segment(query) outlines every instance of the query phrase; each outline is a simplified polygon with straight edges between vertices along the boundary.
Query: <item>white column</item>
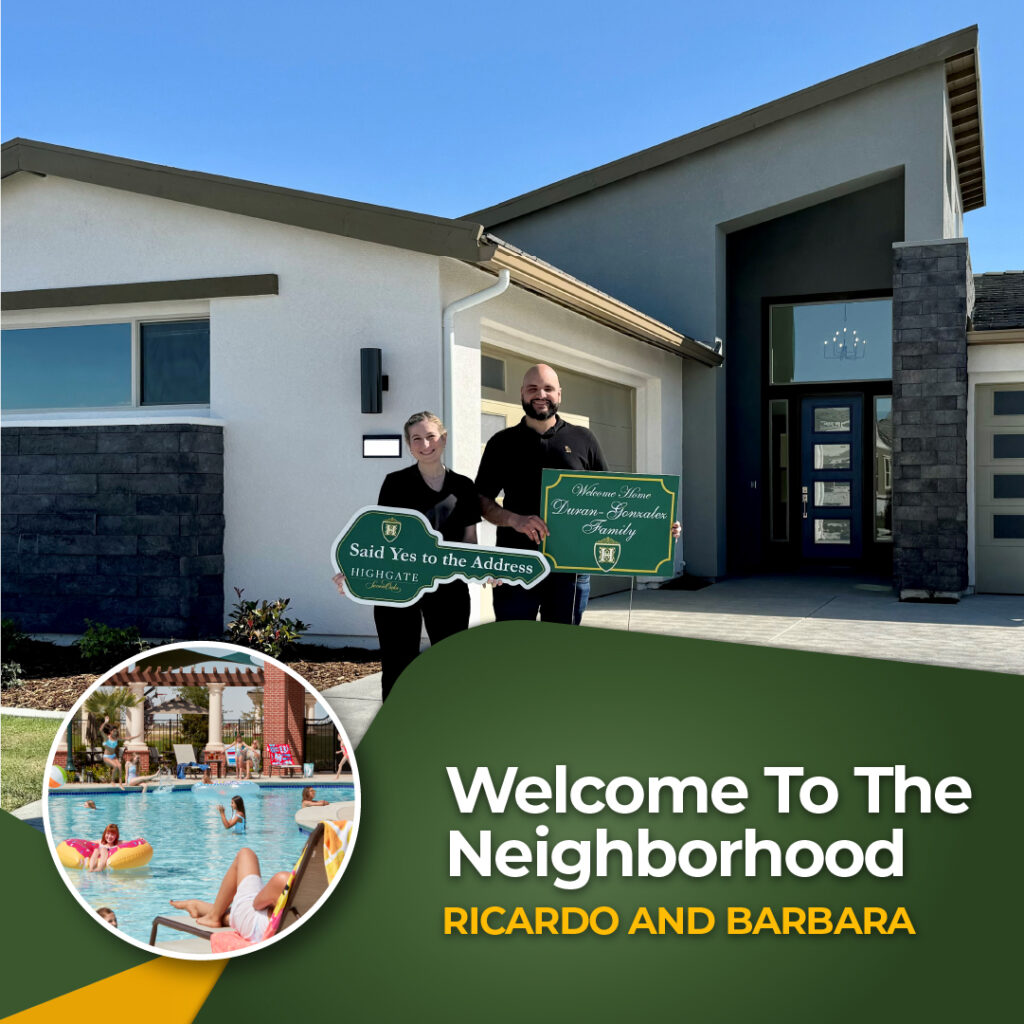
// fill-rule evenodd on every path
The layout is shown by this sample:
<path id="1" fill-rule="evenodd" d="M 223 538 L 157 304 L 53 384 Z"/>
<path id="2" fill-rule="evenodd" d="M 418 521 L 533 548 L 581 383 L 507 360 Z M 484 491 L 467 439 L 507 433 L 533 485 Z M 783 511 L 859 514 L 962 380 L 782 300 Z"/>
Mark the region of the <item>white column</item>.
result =
<path id="1" fill-rule="evenodd" d="M 210 752 L 220 753 L 224 750 L 223 735 L 223 691 L 226 684 L 218 682 L 208 683 L 209 701 L 208 741 L 205 749 Z"/>
<path id="2" fill-rule="evenodd" d="M 142 752 L 147 750 L 144 733 L 145 727 L 144 698 L 145 686 L 144 682 L 133 682 L 129 684 L 129 689 L 133 697 L 137 699 L 138 703 L 127 710 L 127 741 L 124 749 L 129 752 Z"/>
<path id="3" fill-rule="evenodd" d="M 315 694 L 307 690 L 304 694 L 305 708 L 304 716 L 307 720 L 315 717 L 315 709 L 317 705 L 317 699 Z"/>

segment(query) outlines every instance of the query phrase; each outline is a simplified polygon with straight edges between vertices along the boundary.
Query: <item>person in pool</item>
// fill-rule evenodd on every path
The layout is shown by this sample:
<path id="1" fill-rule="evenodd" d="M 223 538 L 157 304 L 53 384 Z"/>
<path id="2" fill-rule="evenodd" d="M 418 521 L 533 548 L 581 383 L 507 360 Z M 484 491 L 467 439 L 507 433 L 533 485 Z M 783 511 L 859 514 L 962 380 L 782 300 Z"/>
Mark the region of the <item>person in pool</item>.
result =
<path id="1" fill-rule="evenodd" d="M 326 800 L 314 800 L 315 790 L 313 787 L 305 787 L 302 791 L 302 797 L 301 808 L 321 806 L 327 806 L 330 802 Z"/>
<path id="2" fill-rule="evenodd" d="M 101 871 L 105 869 L 110 855 L 116 848 L 119 843 L 119 829 L 116 824 L 112 823 L 106 827 L 96 849 L 92 852 L 86 869 L 91 872 Z"/>
<path id="3" fill-rule="evenodd" d="M 97 810 L 98 808 L 93 800 L 87 800 L 84 804 L 84 808 L 92 810 Z"/>
<path id="4" fill-rule="evenodd" d="M 237 795 L 231 798 L 231 807 L 234 815 L 229 819 L 222 805 L 217 807 L 220 815 L 224 828 L 230 830 L 232 829 L 239 833 L 245 833 L 246 814 L 243 798 Z"/>
<path id="5" fill-rule="evenodd" d="M 245 938 L 258 943 L 263 938 L 270 920 L 272 909 L 283 891 L 289 876 L 287 871 L 276 872 L 265 885 L 261 878 L 258 858 L 254 851 L 243 847 L 236 855 L 224 876 L 217 894 L 212 903 L 197 899 L 170 900 L 170 904 L 177 909 L 186 911 L 198 924 L 210 927 L 230 926 Z"/>
<path id="6" fill-rule="evenodd" d="M 101 907 L 96 910 L 96 914 L 104 920 L 108 922 L 113 928 L 118 928 L 118 923 L 116 915 L 110 907 Z"/>

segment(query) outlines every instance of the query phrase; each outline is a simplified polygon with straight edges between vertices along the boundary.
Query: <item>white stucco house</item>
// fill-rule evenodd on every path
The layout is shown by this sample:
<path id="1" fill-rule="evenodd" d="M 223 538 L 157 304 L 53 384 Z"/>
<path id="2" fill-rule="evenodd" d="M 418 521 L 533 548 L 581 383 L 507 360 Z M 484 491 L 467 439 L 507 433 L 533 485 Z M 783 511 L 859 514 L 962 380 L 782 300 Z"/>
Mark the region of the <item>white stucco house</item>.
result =
<path id="1" fill-rule="evenodd" d="M 460 219 L 445 219 L 19 139 L 3 145 L 4 497 L 5 611 L 37 633 L 77 633 L 83 618 L 138 625 L 150 636 L 216 635 L 238 586 L 251 598 L 287 597 L 315 635 L 330 641 L 373 636 L 368 612 L 338 598 L 329 580 L 327 546 L 353 510 L 374 500 L 383 473 L 404 464 L 372 454 L 391 447 L 409 413 L 432 408 L 448 421 L 452 468 L 473 476 L 485 438 L 519 416 L 518 383 L 528 364 L 549 361 L 562 375 L 565 414 L 591 425 L 615 469 L 681 474 L 684 533 L 675 568 L 704 576 L 814 568 L 891 574 L 903 597 L 949 597 L 979 590 L 1024 591 L 1024 276 L 971 274 L 963 214 L 986 203 L 977 28 L 967 28 L 660 145 Z M 364 408 L 360 352 L 379 348 L 388 388 Z"/>

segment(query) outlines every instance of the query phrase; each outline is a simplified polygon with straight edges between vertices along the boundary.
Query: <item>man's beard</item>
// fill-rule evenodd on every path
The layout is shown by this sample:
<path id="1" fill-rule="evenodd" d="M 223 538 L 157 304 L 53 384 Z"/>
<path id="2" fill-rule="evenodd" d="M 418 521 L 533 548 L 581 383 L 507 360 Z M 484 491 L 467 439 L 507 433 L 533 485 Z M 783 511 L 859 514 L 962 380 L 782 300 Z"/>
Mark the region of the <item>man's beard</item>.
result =
<path id="1" fill-rule="evenodd" d="M 544 400 L 547 409 L 547 413 L 541 413 L 537 411 L 532 403 L 525 400 L 521 402 L 523 410 L 529 418 L 540 421 L 546 420 L 555 416 L 558 410 L 558 405 L 549 399 Z"/>

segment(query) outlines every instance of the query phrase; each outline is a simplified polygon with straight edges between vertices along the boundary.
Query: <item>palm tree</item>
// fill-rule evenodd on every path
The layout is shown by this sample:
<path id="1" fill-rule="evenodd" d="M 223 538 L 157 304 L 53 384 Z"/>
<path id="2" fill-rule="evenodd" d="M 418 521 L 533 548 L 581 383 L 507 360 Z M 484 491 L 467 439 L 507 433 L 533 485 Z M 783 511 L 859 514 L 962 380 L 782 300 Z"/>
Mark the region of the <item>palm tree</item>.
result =
<path id="1" fill-rule="evenodd" d="M 111 690 L 99 689 L 86 700 L 83 706 L 88 715 L 88 733 L 90 745 L 96 745 L 99 741 L 100 726 L 107 717 L 115 727 L 119 724 L 122 711 L 129 709 L 138 705 L 140 701 L 127 687 L 118 687 Z"/>

